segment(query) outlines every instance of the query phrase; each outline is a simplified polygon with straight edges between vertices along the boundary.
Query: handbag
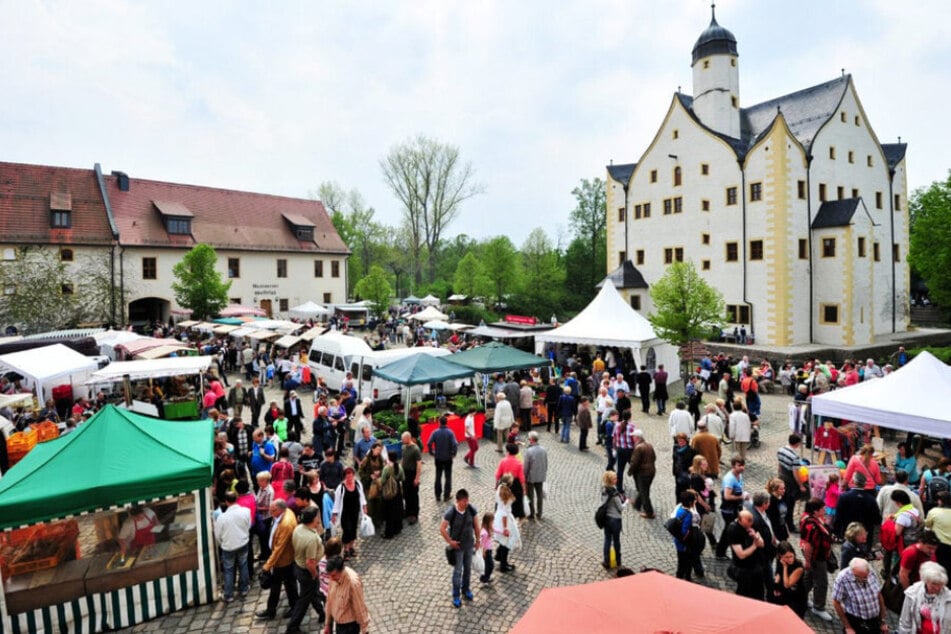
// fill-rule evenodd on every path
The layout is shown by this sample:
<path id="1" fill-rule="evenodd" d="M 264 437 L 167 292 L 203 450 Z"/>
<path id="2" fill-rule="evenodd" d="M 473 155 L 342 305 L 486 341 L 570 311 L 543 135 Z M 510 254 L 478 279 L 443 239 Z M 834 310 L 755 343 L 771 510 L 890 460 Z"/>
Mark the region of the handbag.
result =
<path id="1" fill-rule="evenodd" d="M 371 484 L 369 488 L 368 495 L 368 499 L 378 499 L 381 495 L 381 488 L 378 480 L 374 480 Z"/>
<path id="2" fill-rule="evenodd" d="M 359 532 L 361 538 L 367 538 L 371 537 L 375 535 L 375 528 L 372 519 L 367 515 L 363 515 L 361 521 Z"/>
<path id="3" fill-rule="evenodd" d="M 273 573 L 270 571 L 262 571 L 259 576 L 259 580 L 260 586 L 262 590 L 268 590 L 272 587 L 274 580 Z"/>
<path id="4" fill-rule="evenodd" d="M 398 484 L 394 474 L 391 473 L 381 487 L 381 492 L 383 500 L 387 500 L 387 501 L 395 499 L 398 493 Z M 372 492 L 372 485 L 371 490 Z"/>
<path id="5" fill-rule="evenodd" d="M 715 515 L 713 512 L 709 512 L 702 516 L 700 523 L 700 527 L 701 531 L 705 534 L 709 534 L 714 531 L 715 523 Z"/>
<path id="6" fill-rule="evenodd" d="M 897 614 L 901 614 L 905 597 L 905 592 L 900 583 L 894 577 L 890 576 L 883 581 L 881 591 L 886 607 L 891 611 Z"/>
<path id="7" fill-rule="evenodd" d="M 450 546 L 446 546 L 445 549 L 446 558 L 449 565 L 454 567 L 456 564 L 456 557 L 457 549 L 455 549 Z"/>

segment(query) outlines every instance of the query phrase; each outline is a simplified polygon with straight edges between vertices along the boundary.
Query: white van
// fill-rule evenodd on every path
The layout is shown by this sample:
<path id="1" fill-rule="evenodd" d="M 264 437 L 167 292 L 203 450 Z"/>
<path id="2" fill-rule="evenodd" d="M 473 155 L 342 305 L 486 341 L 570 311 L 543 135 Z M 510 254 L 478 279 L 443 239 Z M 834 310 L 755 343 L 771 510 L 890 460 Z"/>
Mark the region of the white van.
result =
<path id="1" fill-rule="evenodd" d="M 308 361 L 315 383 L 317 377 L 324 379 L 328 388 L 334 391 L 340 390 L 346 377 L 346 373 L 351 370 L 353 361 L 373 354 L 373 350 L 362 339 L 335 331 L 332 331 L 314 338 L 308 356 Z"/>

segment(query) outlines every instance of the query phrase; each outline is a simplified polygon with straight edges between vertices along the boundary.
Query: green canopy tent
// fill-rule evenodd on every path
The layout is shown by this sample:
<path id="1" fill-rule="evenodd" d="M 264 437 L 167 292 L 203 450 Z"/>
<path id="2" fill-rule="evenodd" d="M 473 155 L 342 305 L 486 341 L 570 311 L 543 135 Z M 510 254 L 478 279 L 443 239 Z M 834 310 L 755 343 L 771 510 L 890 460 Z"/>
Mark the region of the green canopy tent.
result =
<path id="1" fill-rule="evenodd" d="M 465 366 L 484 375 L 493 372 L 501 372 L 549 365 L 549 360 L 499 342 L 491 342 L 484 345 L 454 354 L 451 358 L 453 363 Z M 483 393 L 483 399 L 487 401 L 487 396 Z M 487 385 L 484 381 L 483 386 L 487 390 Z"/>
<path id="2" fill-rule="evenodd" d="M 423 385 L 472 376 L 473 370 L 467 367 L 458 365 L 443 358 L 421 353 L 405 357 L 374 370 L 374 375 L 397 384 L 405 386 Z M 405 409 L 407 418 L 409 408 L 407 403 Z"/>
<path id="3" fill-rule="evenodd" d="M 38 631 L 30 624 L 51 623 L 49 631 L 100 631 L 106 623 L 113 628 L 127 627 L 165 613 L 213 600 L 215 590 L 210 488 L 212 482 L 214 430 L 210 421 L 175 422 L 160 420 L 108 405 L 70 434 L 39 444 L 0 479 L 0 529 L 9 530 L 114 509 L 134 503 L 146 504 L 189 494 L 194 495 L 194 518 L 191 530 L 197 533 L 195 550 L 186 553 L 193 563 L 186 569 L 169 570 L 160 559 L 150 572 L 137 563 L 126 572 L 112 572 L 106 588 L 101 578 L 90 580 L 98 554 L 83 552 L 83 559 L 72 563 L 87 565 L 89 572 L 71 582 L 79 584 L 80 595 L 64 601 L 51 592 L 48 605 L 35 592 L 25 604 L 18 603 L 12 593 L 15 577 L 2 587 L 7 598 L 0 602 L 5 632 Z"/>

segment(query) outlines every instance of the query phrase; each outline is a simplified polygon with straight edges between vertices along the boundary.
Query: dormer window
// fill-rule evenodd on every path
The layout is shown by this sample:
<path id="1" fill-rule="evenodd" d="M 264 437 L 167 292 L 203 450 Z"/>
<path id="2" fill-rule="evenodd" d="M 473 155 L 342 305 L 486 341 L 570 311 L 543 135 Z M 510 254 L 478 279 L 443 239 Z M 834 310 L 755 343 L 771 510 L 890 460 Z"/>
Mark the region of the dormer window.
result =
<path id="1" fill-rule="evenodd" d="M 71 228 L 71 195 L 69 192 L 55 191 L 50 193 L 50 228 Z"/>
<path id="2" fill-rule="evenodd" d="M 158 210 L 162 218 L 166 231 L 170 235 L 192 235 L 191 224 L 194 214 L 183 204 L 179 202 L 159 201 L 153 201 L 153 203 Z"/>
<path id="3" fill-rule="evenodd" d="M 285 213 L 283 217 L 296 238 L 299 242 L 313 242 L 315 225 L 312 221 L 302 215 Z"/>

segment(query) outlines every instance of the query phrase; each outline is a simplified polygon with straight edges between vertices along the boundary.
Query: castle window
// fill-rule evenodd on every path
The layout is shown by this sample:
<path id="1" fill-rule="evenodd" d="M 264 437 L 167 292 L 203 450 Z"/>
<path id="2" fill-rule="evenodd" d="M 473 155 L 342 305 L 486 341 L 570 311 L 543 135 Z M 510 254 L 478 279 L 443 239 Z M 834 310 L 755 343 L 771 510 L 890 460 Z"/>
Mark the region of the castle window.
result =
<path id="1" fill-rule="evenodd" d="M 332 303 L 332 294 L 329 292 L 324 292 L 323 295 L 323 302 L 324 304 L 328 304 Z"/>
<path id="2" fill-rule="evenodd" d="M 900 258 L 900 245 L 894 242 L 893 246 L 892 255 L 893 261 L 897 262 L 901 261 Z"/>
<path id="3" fill-rule="evenodd" d="M 804 260 L 808 259 L 808 241 L 805 239 L 798 239 L 798 258 Z"/>
<path id="4" fill-rule="evenodd" d="M 900 199 L 900 195 L 895 193 L 894 198 L 894 210 L 896 211 L 900 211 L 901 209 Z"/>
<path id="5" fill-rule="evenodd" d="M 855 115 L 854 120 L 854 125 L 856 126 L 860 126 L 860 117 L 857 115 Z"/>
<path id="6" fill-rule="evenodd" d="M 852 188 L 852 198 L 854 199 L 859 198 L 859 189 L 857 188 Z"/>
<path id="7" fill-rule="evenodd" d="M 823 183 L 819 183 L 819 198 L 820 202 L 825 202 L 827 199 L 827 186 Z"/>
<path id="8" fill-rule="evenodd" d="M 797 183 L 797 194 L 799 199 L 806 199 L 806 182 L 803 180 L 799 180 Z"/>
<path id="9" fill-rule="evenodd" d="M 733 108 L 737 108 L 738 106 L 738 101 L 736 96 L 731 96 L 731 104 Z"/>
<path id="10" fill-rule="evenodd" d="M 841 201 L 844 197 L 844 187 L 842 186 L 837 186 L 837 199 Z"/>
<path id="11" fill-rule="evenodd" d="M 665 199 L 663 202 L 664 207 L 663 214 L 666 215 L 670 215 L 672 212 L 672 199 Z"/>
<path id="12" fill-rule="evenodd" d="M 709 271 L 711 266 L 711 261 L 707 259 L 703 260 L 702 259 L 701 266 L 702 270 L 707 271 Z"/>
<path id="13" fill-rule="evenodd" d="M 725 250 L 725 258 L 727 262 L 734 262 L 738 261 L 738 242 L 727 242 Z"/>
<path id="14" fill-rule="evenodd" d="M 331 278 L 340 278 L 340 262 L 337 260 L 331 260 Z"/>
<path id="15" fill-rule="evenodd" d="M 630 300 L 630 304 L 632 309 L 636 310 L 640 310 L 641 306 L 641 297 L 638 295 L 631 295 Z"/>
<path id="16" fill-rule="evenodd" d="M 277 278 L 287 278 L 287 259 L 276 259 L 277 269 Z"/>
<path id="17" fill-rule="evenodd" d="M 651 203 L 647 202 L 649 203 L 644 203 L 643 208 L 643 218 L 649 218 L 651 214 Z"/>
<path id="18" fill-rule="evenodd" d="M 642 205 L 638 204 L 634 206 L 634 216 L 635 220 L 641 218 L 642 212 Z"/>
<path id="19" fill-rule="evenodd" d="M 231 279 L 240 278 L 240 258 L 228 258 L 228 263 L 227 268 L 228 278 Z"/>
<path id="20" fill-rule="evenodd" d="M 873 260 L 877 262 L 880 261 L 880 243 L 876 241 L 873 244 Z"/>
<path id="21" fill-rule="evenodd" d="M 866 241 L 865 237 L 858 237 L 857 241 L 857 245 L 858 257 L 862 258 L 866 257 Z"/>
<path id="22" fill-rule="evenodd" d="M 710 63 L 709 59 L 705 59 L 703 62 L 703 69 L 709 69 L 710 65 Z"/>
<path id="23" fill-rule="evenodd" d="M 618 210 L 618 222 L 621 223 L 625 222 L 626 211 L 625 207 L 619 207 Z"/>
<path id="24" fill-rule="evenodd" d="M 701 175 L 709 175 L 709 164 L 705 163 L 701 163 Z"/>
<path id="25" fill-rule="evenodd" d="M 322 278 L 324 276 L 323 267 L 323 260 L 314 260 L 314 277 L 318 278 Z"/>
<path id="26" fill-rule="evenodd" d="M 853 162 L 854 164 L 854 153 L 853 151 L 849 151 L 848 154 L 848 163 L 852 164 Z"/>
<path id="27" fill-rule="evenodd" d="M 838 304 L 822 304 L 820 307 L 821 322 L 824 324 L 834 325 L 839 323 L 839 308 Z"/>
<path id="28" fill-rule="evenodd" d="M 876 208 L 878 209 L 882 209 L 883 205 L 883 194 L 880 190 L 875 193 L 875 200 Z"/>
<path id="29" fill-rule="evenodd" d="M 758 201 L 762 199 L 762 183 L 759 182 L 755 183 L 751 183 L 750 188 L 750 201 Z"/>
<path id="30" fill-rule="evenodd" d="M 651 170 L 650 175 L 650 182 L 652 183 L 656 183 L 657 181 L 657 170 L 655 169 L 656 170 Z"/>
<path id="31" fill-rule="evenodd" d="M 675 140 L 679 138 L 679 131 L 678 129 L 674 129 L 672 135 L 673 139 L 675 139 Z"/>
<path id="32" fill-rule="evenodd" d="M 867 155 L 867 165 L 868 167 L 872 167 L 873 165 L 873 160 L 872 155 Z"/>
<path id="33" fill-rule="evenodd" d="M 701 241 L 703 245 L 709 245 L 710 243 L 710 234 L 708 233 L 702 233 L 701 236 Z"/>
<path id="34" fill-rule="evenodd" d="M 67 210 L 52 210 L 50 213 L 50 224 L 51 228 L 71 228 L 71 211 Z"/>
<path id="35" fill-rule="evenodd" d="M 60 258 L 61 262 L 74 262 L 74 253 L 72 249 L 65 248 L 60 250 Z"/>
<path id="36" fill-rule="evenodd" d="M 287 312 L 289 309 L 289 300 L 286 298 L 283 298 L 279 299 L 279 311 L 282 312 Z"/>
<path id="37" fill-rule="evenodd" d="M 673 261 L 674 252 L 673 248 L 664 248 L 664 264 L 671 264 Z"/>
<path id="38" fill-rule="evenodd" d="M 673 199 L 674 205 L 674 213 L 682 213 L 683 209 L 682 201 L 682 197 L 677 197 Z"/>
<path id="39" fill-rule="evenodd" d="M 834 258 L 836 255 L 836 240 L 833 236 L 829 238 L 822 238 L 822 258 Z"/>
<path id="40" fill-rule="evenodd" d="M 845 111 L 841 111 L 840 114 L 840 121 L 844 123 L 847 121 L 847 116 Z"/>
<path id="41" fill-rule="evenodd" d="M 627 258 L 627 256 L 626 251 L 622 250 L 620 250 L 618 256 L 618 263 L 619 265 L 623 265 Z"/>
<path id="42" fill-rule="evenodd" d="M 731 66 L 734 67 L 736 66 L 736 58 L 731 58 Z"/>
<path id="43" fill-rule="evenodd" d="M 759 261 L 763 260 L 763 240 L 750 240 L 750 255 L 749 257 L 751 261 Z"/>
<path id="44" fill-rule="evenodd" d="M 74 291 L 73 284 L 68 282 L 61 284 L 61 295 L 73 295 Z"/>
<path id="45" fill-rule="evenodd" d="M 153 280 L 157 279 L 157 259 L 154 257 L 142 257 L 142 279 Z"/>
<path id="46" fill-rule="evenodd" d="M 673 174 L 673 186 L 680 186 L 682 183 L 682 174 L 680 166 L 675 166 Z"/>
<path id="47" fill-rule="evenodd" d="M 834 146 L 830 146 L 829 149 L 829 156 L 830 160 L 835 160 L 836 158 L 836 151 Z"/>
<path id="48" fill-rule="evenodd" d="M 705 199 L 701 201 L 701 205 L 702 211 L 710 211 L 710 201 Z"/>
<path id="49" fill-rule="evenodd" d="M 682 247 L 676 247 L 674 250 L 674 257 L 676 262 L 684 262 L 684 251 Z M 896 247 L 897 249 L 897 244 Z"/>
<path id="50" fill-rule="evenodd" d="M 645 260 L 645 254 L 644 250 L 640 249 L 635 252 L 636 261 L 636 265 L 643 265 Z"/>
<path id="51" fill-rule="evenodd" d="M 737 187 L 730 187 L 726 189 L 726 205 L 737 205 Z"/>

